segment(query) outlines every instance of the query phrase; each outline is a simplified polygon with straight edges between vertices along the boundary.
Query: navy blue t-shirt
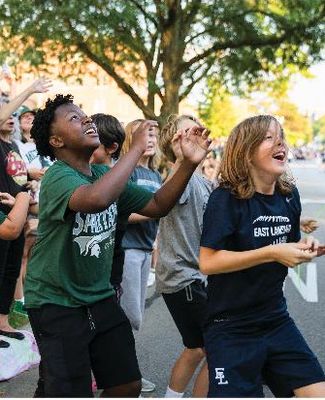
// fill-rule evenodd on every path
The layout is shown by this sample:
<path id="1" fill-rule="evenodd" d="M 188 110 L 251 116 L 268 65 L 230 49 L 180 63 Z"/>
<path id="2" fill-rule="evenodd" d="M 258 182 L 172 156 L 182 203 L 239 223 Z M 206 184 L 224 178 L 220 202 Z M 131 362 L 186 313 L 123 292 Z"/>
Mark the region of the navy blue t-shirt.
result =
<path id="1" fill-rule="evenodd" d="M 296 187 L 290 195 L 283 195 L 276 190 L 273 195 L 266 195 L 255 193 L 252 198 L 245 200 L 236 198 L 228 189 L 219 187 L 211 195 L 204 216 L 201 246 L 218 250 L 239 251 L 244 251 L 256 249 L 273 244 L 291 242 L 296 242 L 300 240 L 300 221 L 301 207 L 299 195 Z M 267 318 L 267 313 L 276 314 L 287 310 L 283 292 L 283 283 L 288 271 L 288 267 L 276 262 L 262 264 L 236 272 L 216 274 L 208 276 L 209 314 L 209 321 L 250 319 L 258 316 Z"/>

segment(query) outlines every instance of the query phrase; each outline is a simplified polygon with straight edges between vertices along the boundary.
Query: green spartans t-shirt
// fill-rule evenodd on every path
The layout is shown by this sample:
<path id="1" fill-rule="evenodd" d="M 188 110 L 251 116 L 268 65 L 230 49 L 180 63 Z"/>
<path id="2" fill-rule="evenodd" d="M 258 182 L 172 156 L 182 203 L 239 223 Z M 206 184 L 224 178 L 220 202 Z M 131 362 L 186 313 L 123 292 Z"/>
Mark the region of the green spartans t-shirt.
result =
<path id="1" fill-rule="evenodd" d="M 6 213 L 5 215 L 1 210 L 0 212 L 0 224 L 2 224 L 4 222 L 7 217 Z"/>
<path id="2" fill-rule="evenodd" d="M 117 214 L 128 215 L 141 209 L 147 204 L 152 197 L 151 193 L 131 183 L 127 184 L 117 203 L 115 202 L 108 206 L 106 210 L 92 214 L 71 211 L 68 207 L 69 200 L 74 191 L 80 186 L 93 183 L 108 171 L 108 167 L 99 165 L 92 165 L 92 176 L 85 175 L 61 161 L 57 161 L 48 170 L 42 180 L 39 204 L 40 209 L 37 242 L 33 249 L 31 259 L 28 264 L 25 286 L 25 303 L 27 308 L 38 308 L 43 304 L 49 303 L 73 307 L 91 304 L 104 299 L 113 295 L 114 291 L 110 283 L 110 278 L 116 228 Z"/>

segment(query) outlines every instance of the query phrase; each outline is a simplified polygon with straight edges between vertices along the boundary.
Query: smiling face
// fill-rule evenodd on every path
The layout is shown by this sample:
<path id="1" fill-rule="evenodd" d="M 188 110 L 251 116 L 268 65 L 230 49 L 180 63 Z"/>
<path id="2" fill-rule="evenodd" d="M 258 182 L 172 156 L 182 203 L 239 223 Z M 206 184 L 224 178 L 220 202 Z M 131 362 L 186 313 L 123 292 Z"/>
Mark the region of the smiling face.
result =
<path id="1" fill-rule="evenodd" d="M 283 136 L 283 132 L 280 125 L 275 120 L 271 120 L 270 124 L 263 140 L 254 151 L 250 160 L 250 171 L 254 180 L 258 176 L 266 178 L 268 181 L 272 180 L 276 181 L 276 179 L 284 173 L 286 168 L 287 156 L 288 149 Z"/>
<path id="2" fill-rule="evenodd" d="M 72 103 L 68 103 L 60 106 L 56 109 L 54 119 L 51 128 L 51 135 L 49 141 L 52 147 L 58 151 L 61 149 L 65 149 L 76 154 L 78 153 L 83 154 L 91 154 L 100 144 L 99 138 L 95 124 L 92 121 L 79 107 Z"/>

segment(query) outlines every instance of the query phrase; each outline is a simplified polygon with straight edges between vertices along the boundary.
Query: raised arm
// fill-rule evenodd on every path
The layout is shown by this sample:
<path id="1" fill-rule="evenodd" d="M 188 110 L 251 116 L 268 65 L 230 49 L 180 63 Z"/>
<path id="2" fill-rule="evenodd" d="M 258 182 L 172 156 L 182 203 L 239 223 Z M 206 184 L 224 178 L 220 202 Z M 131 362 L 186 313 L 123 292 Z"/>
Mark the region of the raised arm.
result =
<path id="1" fill-rule="evenodd" d="M 75 190 L 70 199 L 69 204 L 69 208 L 74 211 L 87 212 L 87 213 L 98 212 L 106 209 L 108 205 L 115 201 L 120 195 L 124 189 L 131 174 L 146 149 L 150 130 L 158 125 L 156 121 L 147 120 L 142 122 L 132 136 L 132 143 L 130 149 L 115 165 L 110 171 L 105 174 L 93 184 L 85 185 L 81 186 Z"/>
<path id="2" fill-rule="evenodd" d="M 3 105 L 0 110 L 0 127 L 10 117 L 12 113 L 16 111 L 23 103 L 26 100 L 34 93 L 40 93 L 47 92 L 52 85 L 51 80 L 45 78 L 41 78 L 36 80 L 36 81 L 17 96 L 11 101 L 7 104 Z"/>
<path id="3" fill-rule="evenodd" d="M 13 207 L 5 220 L 0 226 L 0 238 L 4 240 L 13 240 L 17 238 L 20 234 L 25 224 L 28 212 L 29 206 L 30 198 L 29 194 L 25 192 L 17 193 L 16 199 L 6 193 L 0 193 L 0 198 L 2 204 L 8 205 Z"/>
<path id="4" fill-rule="evenodd" d="M 206 129 L 196 126 L 195 126 L 187 132 L 182 132 L 179 136 L 180 144 L 183 157 L 176 168 L 173 174 L 155 194 L 154 196 L 143 209 L 139 211 L 139 214 L 153 218 L 158 218 L 167 215 L 174 205 L 185 189 L 190 178 L 199 164 L 204 158 L 208 152 L 211 141 L 208 137 L 208 132 Z"/>

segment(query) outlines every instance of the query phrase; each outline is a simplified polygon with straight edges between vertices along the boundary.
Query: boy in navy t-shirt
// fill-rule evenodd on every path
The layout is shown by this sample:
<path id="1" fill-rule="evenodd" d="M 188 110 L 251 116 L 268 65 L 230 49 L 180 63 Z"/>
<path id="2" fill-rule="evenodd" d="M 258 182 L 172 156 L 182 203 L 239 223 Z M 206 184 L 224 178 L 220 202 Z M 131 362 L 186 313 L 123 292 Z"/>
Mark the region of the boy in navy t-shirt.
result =
<path id="1" fill-rule="evenodd" d="M 220 187 L 211 194 L 205 214 L 201 241 L 200 260 L 200 270 L 208 275 L 209 319 L 205 334 L 205 341 L 209 370 L 209 397 L 263 397 L 262 382 L 266 382 L 276 397 L 314 397 L 325 396 L 325 378 L 321 367 L 289 315 L 283 293 L 283 283 L 290 267 L 312 260 L 317 254 L 318 242 L 310 237 L 300 241 L 300 218 L 301 208 L 299 194 L 286 172 L 287 148 L 281 126 L 275 118 L 266 115 L 247 119 L 234 128 L 228 140 L 221 164 L 219 178 Z"/>

